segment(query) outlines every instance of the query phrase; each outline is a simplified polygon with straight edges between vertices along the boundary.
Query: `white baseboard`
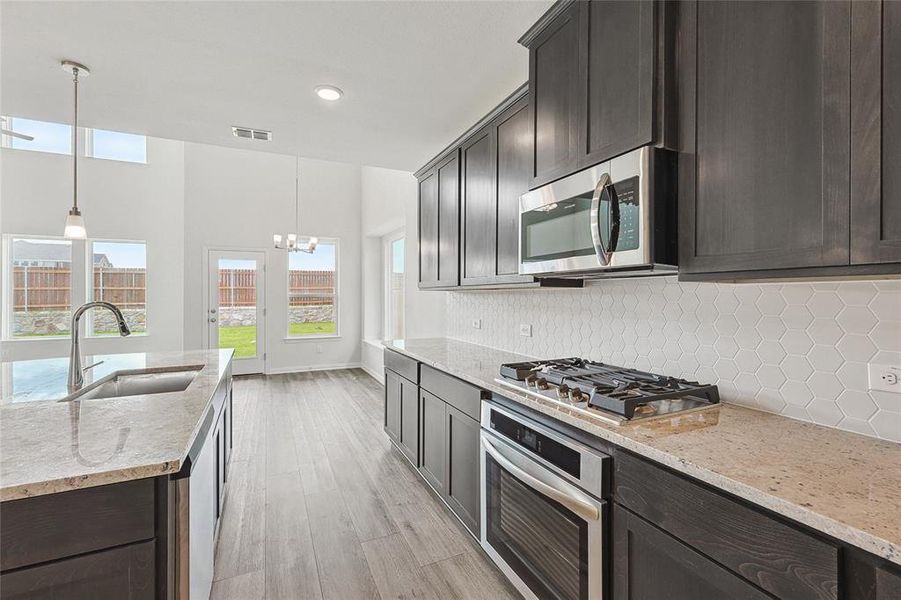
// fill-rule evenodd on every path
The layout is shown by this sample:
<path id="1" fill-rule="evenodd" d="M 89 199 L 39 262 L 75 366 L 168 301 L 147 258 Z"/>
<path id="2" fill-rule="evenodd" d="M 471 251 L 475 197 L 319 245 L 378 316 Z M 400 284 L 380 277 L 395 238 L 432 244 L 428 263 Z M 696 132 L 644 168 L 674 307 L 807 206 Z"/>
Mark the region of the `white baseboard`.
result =
<path id="1" fill-rule="evenodd" d="M 384 385 L 384 373 L 378 373 L 373 370 L 364 364 L 361 365 L 362 370 L 363 370 L 381 384 Z"/>
<path id="2" fill-rule="evenodd" d="M 335 370 L 357 368 L 361 368 L 362 364 L 358 362 L 355 363 L 334 364 L 324 365 L 318 365 L 306 367 L 295 367 L 273 368 L 267 369 L 266 375 L 271 375 L 318 371 Z"/>

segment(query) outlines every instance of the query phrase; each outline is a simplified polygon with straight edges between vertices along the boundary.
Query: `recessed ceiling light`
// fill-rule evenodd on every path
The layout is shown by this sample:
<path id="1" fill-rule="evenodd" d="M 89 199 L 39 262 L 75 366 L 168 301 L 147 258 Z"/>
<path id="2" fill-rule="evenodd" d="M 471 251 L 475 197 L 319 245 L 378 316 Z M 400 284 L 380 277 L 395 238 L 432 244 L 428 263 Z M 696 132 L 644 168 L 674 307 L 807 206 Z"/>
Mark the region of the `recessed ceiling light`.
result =
<path id="1" fill-rule="evenodd" d="M 343 96 L 343 91 L 335 86 L 329 85 L 320 85 L 315 88 L 316 94 L 322 99 L 329 101 L 335 101 L 339 99 Z"/>

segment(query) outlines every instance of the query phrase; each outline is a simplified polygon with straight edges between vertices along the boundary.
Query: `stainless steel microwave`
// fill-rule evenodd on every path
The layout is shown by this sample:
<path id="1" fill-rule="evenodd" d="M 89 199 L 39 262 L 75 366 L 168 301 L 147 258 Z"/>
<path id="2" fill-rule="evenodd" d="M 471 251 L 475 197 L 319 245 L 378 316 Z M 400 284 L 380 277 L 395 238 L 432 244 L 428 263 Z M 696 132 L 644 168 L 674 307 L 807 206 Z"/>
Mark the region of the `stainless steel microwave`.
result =
<path id="1" fill-rule="evenodd" d="M 519 273 L 537 276 L 578 277 L 583 278 L 674 273 L 677 263 L 675 172 L 675 155 L 670 151 L 649 147 L 643 147 L 521 195 L 520 201 L 520 220 Z"/>

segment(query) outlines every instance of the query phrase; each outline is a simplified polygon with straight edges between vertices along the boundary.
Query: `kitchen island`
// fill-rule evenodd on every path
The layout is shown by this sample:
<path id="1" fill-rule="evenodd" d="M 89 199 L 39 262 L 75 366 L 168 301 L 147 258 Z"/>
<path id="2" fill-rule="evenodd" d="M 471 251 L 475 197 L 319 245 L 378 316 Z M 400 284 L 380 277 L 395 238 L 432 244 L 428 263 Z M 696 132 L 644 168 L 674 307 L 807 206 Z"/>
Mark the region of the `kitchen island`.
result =
<path id="1" fill-rule="evenodd" d="M 38 597 L 64 591 L 66 597 L 186 598 L 205 588 L 209 592 L 216 527 L 223 502 L 231 444 L 231 349 L 223 350 L 124 354 L 86 357 L 85 365 L 98 364 L 87 372 L 83 399 L 65 400 L 68 360 L 61 358 L 0 364 L 0 517 L 4 522 L 0 542 L 0 597 Z M 151 380 L 174 373 L 187 374 L 182 390 L 153 393 L 107 390 L 110 397 L 89 397 L 121 373 Z"/>

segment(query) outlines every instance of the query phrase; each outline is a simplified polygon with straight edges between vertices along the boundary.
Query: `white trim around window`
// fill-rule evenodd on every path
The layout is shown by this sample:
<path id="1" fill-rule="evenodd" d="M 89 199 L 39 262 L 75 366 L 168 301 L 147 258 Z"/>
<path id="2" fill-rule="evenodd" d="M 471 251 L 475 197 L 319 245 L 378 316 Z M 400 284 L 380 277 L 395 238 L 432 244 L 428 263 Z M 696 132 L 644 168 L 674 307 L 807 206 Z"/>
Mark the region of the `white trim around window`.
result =
<path id="1" fill-rule="evenodd" d="M 321 340 L 336 339 L 341 337 L 340 301 L 341 279 L 340 246 L 340 239 L 335 237 L 318 237 L 318 248 L 330 245 L 334 246 L 334 292 L 332 296 L 335 331 L 328 333 L 290 334 L 291 318 L 290 319 L 291 302 L 290 275 L 292 253 L 288 253 L 285 276 L 286 290 L 286 328 L 284 342 L 295 342 L 311 340 Z M 309 239 L 309 236 L 299 236 L 299 242 Z M 299 252 L 295 255 L 301 258 L 308 255 Z"/>

